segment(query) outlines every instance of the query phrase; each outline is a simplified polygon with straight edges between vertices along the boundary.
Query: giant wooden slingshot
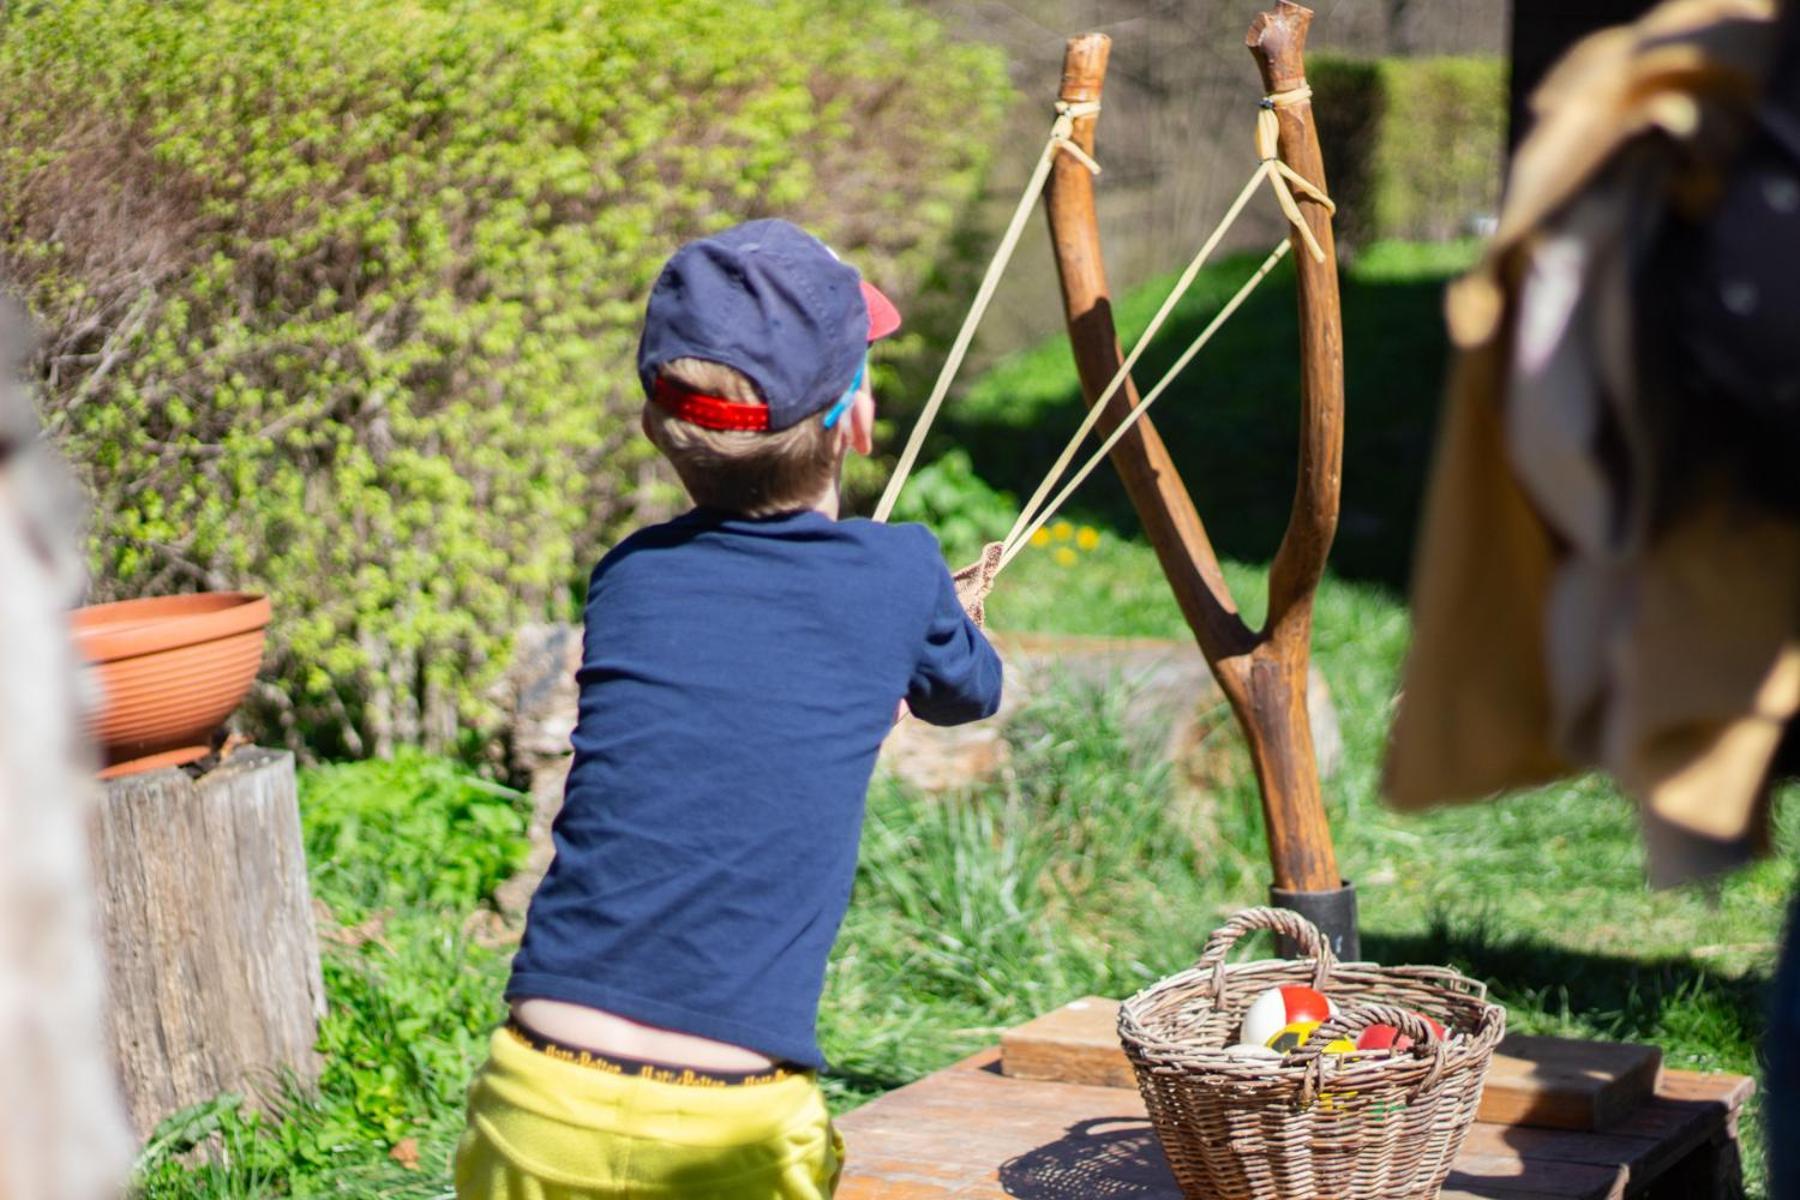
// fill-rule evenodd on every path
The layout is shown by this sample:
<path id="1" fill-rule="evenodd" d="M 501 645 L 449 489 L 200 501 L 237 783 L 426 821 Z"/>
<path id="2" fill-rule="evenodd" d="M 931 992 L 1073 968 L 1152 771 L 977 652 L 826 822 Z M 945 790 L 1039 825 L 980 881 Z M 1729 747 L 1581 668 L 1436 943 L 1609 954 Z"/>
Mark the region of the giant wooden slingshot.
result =
<path id="1" fill-rule="evenodd" d="M 1313 12 L 1288 0 L 1279 0 L 1275 10 L 1256 17 L 1247 39 L 1267 92 L 1258 118 L 1256 171 L 1128 356 L 1123 355 L 1113 323 L 1094 203 L 1094 134 L 1111 40 L 1098 33 L 1071 38 L 1066 50 L 1055 124 L 1039 164 L 875 515 L 885 520 L 998 280 L 1039 190 L 1043 187 L 1073 351 L 1089 415 L 1006 539 L 960 576 L 980 593 L 1102 458 L 1111 455 L 1184 614 L 1248 740 L 1264 804 L 1275 903 L 1301 911 L 1328 933 L 1341 959 L 1358 957 L 1354 891 L 1340 876 L 1322 800 L 1306 699 L 1314 595 L 1333 539 L 1339 513 L 1343 416 L 1342 329 L 1331 212 L 1303 63 L 1304 42 Z M 1270 568 L 1267 622 L 1254 631 L 1240 617 L 1201 519 L 1167 450 L 1143 412 L 1291 246 L 1297 263 L 1302 376 L 1298 478 L 1290 521 Z M 1250 196 L 1267 180 L 1292 224 L 1290 233 L 1159 383 L 1140 399 L 1129 370 Z M 1087 433 L 1098 428 L 1103 444 L 1053 498 L 1049 494 Z"/>
<path id="2" fill-rule="evenodd" d="M 1252 631 L 1239 615 L 1200 517 L 1163 442 L 1143 419 L 1110 452 L 1184 614 L 1247 736 L 1262 794 L 1276 900 L 1311 915 L 1332 937 L 1341 958 L 1357 958 L 1354 894 L 1341 878 L 1323 806 L 1306 698 L 1314 597 L 1336 529 L 1340 502 L 1343 418 L 1342 328 L 1333 230 L 1324 205 L 1302 196 L 1301 212 L 1326 261 L 1296 252 L 1302 372 L 1298 477 L 1290 520 L 1269 573 L 1268 617 L 1261 631 Z M 1121 358 L 1103 269 L 1091 174 L 1065 159 L 1057 162 L 1049 185 L 1048 210 L 1071 340 L 1085 395 L 1092 404 Z M 1282 0 L 1274 12 L 1258 15 L 1247 38 L 1268 94 L 1294 93 L 1305 87 L 1303 50 L 1312 11 Z M 1280 159 L 1324 192 L 1325 179 L 1310 100 L 1277 106 Z M 1073 38 L 1065 57 L 1060 99 L 1077 102 L 1099 100 L 1110 44 L 1103 35 Z M 1129 381 L 1100 421 L 1115 424 L 1135 398 Z M 1075 121 L 1072 140 L 1091 154 L 1096 117 Z"/>

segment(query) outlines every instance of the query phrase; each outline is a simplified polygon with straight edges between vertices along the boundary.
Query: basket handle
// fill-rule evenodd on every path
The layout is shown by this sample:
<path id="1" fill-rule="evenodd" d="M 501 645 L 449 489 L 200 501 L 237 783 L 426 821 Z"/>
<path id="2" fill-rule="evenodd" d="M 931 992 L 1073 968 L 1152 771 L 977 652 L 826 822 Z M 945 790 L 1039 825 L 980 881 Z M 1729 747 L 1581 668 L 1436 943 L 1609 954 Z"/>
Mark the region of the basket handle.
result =
<path id="1" fill-rule="evenodd" d="M 1304 1043 L 1288 1054 L 1285 1063 L 1306 1068 L 1300 1098 L 1302 1106 L 1308 1106 L 1319 1092 L 1327 1046 L 1333 1041 L 1347 1036 L 1353 1037 L 1373 1025 L 1384 1024 L 1411 1038 L 1414 1043 L 1405 1052 L 1420 1058 L 1431 1053 L 1432 1062 L 1425 1077 L 1414 1091 L 1415 1096 L 1436 1085 L 1445 1069 L 1449 1043 L 1447 1038 L 1442 1038 L 1419 1013 L 1393 1005 L 1369 1004 L 1343 1010 L 1319 1025 Z"/>
<path id="2" fill-rule="evenodd" d="M 1391 1026 L 1412 1039 L 1415 1047 L 1428 1048 L 1443 1041 L 1424 1017 L 1414 1011 L 1387 1004 L 1367 1004 L 1344 1009 L 1320 1024 L 1302 1045 L 1289 1054 L 1297 1062 L 1323 1053 L 1323 1048 L 1335 1039 L 1358 1035 L 1372 1025 L 1383 1024 Z"/>
<path id="3" fill-rule="evenodd" d="M 1210 936 L 1195 966 L 1198 971 L 1212 971 L 1214 1004 L 1223 1005 L 1225 998 L 1225 958 L 1233 944 L 1248 933 L 1265 930 L 1288 936 L 1314 961 L 1313 987 L 1323 989 L 1337 962 L 1323 934 L 1310 921 L 1291 910 L 1268 907 L 1253 907 L 1238 912 Z"/>

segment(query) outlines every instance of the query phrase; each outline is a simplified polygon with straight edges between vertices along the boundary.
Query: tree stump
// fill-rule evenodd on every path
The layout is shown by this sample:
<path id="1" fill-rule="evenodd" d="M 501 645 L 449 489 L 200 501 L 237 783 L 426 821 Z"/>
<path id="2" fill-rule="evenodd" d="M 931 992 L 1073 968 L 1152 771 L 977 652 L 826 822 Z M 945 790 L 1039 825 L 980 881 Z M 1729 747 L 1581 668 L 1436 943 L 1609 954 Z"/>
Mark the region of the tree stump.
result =
<path id="1" fill-rule="evenodd" d="M 119 778 L 107 785 L 95 826 L 94 851 L 109 988 L 109 1027 L 131 1119 L 141 1137 L 172 1112 L 228 1091 L 263 1097 L 287 1075 L 306 1085 L 316 1080 L 315 1024 L 324 1011 L 324 993 L 299 819 L 293 755 L 245 748 L 196 780 L 178 768 Z"/>

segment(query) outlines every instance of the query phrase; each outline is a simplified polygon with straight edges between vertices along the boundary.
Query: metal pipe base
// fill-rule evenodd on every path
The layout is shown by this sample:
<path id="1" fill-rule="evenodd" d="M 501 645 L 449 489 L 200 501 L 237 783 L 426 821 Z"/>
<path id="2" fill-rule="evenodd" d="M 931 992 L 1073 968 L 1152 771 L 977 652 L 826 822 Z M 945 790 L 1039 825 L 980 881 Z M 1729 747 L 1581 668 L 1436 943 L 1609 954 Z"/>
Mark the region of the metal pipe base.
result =
<path id="1" fill-rule="evenodd" d="M 1291 910 L 1306 918 L 1321 930 L 1339 961 L 1358 961 L 1361 957 L 1355 886 L 1346 880 L 1336 889 L 1321 891 L 1292 891 L 1271 885 L 1270 901 L 1273 906 Z M 1288 938 L 1278 938 L 1278 952 L 1284 957 L 1298 957 L 1302 952 Z"/>

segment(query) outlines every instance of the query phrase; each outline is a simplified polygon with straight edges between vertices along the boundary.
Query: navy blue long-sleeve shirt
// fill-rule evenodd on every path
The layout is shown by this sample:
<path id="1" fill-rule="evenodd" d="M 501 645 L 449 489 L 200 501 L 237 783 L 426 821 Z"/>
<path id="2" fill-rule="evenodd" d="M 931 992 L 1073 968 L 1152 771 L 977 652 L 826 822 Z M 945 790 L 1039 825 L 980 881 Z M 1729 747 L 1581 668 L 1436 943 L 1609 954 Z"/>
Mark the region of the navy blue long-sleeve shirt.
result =
<path id="1" fill-rule="evenodd" d="M 649 1024 L 723 1041 L 806 1066 L 823 1066 L 814 1028 L 826 961 L 851 893 L 867 783 L 900 698 L 928 723 L 955 724 L 993 715 L 1000 703 L 1001 667 L 995 652 L 959 606 L 933 536 L 921 526 L 833 520 L 813 510 L 755 519 L 700 510 L 631 535 L 603 559 L 593 573 L 587 601 L 574 760 L 553 834 L 556 856 L 532 903 L 506 997 L 544 997 L 596 1007 Z"/>

